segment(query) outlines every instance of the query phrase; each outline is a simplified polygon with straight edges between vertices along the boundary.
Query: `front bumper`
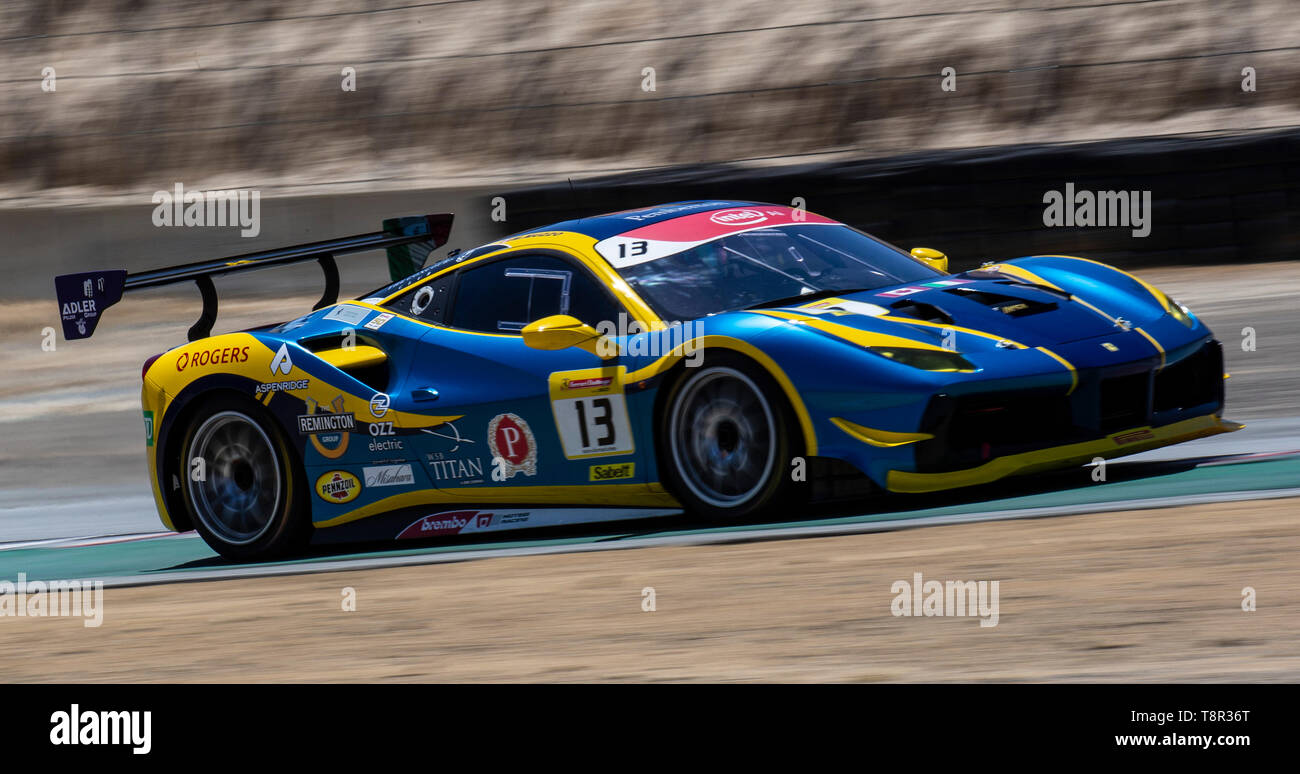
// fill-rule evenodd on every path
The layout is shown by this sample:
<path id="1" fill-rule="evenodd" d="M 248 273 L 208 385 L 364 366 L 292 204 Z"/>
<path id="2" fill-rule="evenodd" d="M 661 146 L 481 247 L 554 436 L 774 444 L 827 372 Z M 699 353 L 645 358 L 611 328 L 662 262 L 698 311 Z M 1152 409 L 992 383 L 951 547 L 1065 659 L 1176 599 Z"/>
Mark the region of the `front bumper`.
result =
<path id="1" fill-rule="evenodd" d="M 1079 370 L 1074 388 L 1066 392 L 1047 386 L 992 390 L 976 388 L 938 393 L 931 398 L 917 429 L 931 437 L 910 445 L 912 465 L 893 465 L 884 478 L 887 489 L 903 492 L 924 492 L 983 483 L 1007 476 L 1124 455 L 1240 428 L 1220 419 L 1224 404 L 1222 348 L 1216 340 L 1208 339 L 1161 359 L 1149 358 Z"/>
<path id="2" fill-rule="evenodd" d="M 1185 420 L 1161 427 L 1135 427 L 1111 434 L 1101 439 L 1058 446 L 999 457 L 977 467 L 942 472 L 928 473 L 891 470 L 887 476 L 887 488 L 891 491 L 905 493 L 922 493 L 986 483 L 1006 477 L 1086 464 L 1097 458 L 1109 458 L 1128 455 L 1159 447 L 1241 429 L 1243 425 L 1223 420 L 1215 414 Z"/>

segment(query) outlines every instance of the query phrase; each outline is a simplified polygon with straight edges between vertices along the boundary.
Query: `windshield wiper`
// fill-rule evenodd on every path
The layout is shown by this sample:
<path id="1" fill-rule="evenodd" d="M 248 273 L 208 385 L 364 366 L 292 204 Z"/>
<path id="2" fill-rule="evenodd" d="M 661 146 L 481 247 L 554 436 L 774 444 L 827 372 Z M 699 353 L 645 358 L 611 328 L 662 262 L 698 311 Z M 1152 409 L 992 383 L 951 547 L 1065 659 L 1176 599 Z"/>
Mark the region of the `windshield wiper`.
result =
<path id="1" fill-rule="evenodd" d="M 843 294 L 872 290 L 876 288 L 830 288 L 815 291 L 807 294 L 791 296 L 761 302 L 745 307 L 746 310 L 787 306 L 795 303 L 806 302 Z"/>

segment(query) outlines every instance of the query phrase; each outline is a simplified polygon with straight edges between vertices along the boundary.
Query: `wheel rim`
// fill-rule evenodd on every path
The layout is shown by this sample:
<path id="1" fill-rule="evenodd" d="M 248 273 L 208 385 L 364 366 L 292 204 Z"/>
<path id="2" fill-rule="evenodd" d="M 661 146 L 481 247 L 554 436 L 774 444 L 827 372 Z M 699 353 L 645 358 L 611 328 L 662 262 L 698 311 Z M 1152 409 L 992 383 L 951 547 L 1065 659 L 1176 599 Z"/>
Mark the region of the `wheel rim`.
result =
<path id="1" fill-rule="evenodd" d="M 713 506 L 727 509 L 745 503 L 769 482 L 775 462 L 777 437 L 771 407 L 755 383 L 743 373 L 732 368 L 714 367 L 693 377 L 675 402 L 670 419 L 672 455 L 676 468 L 685 484 L 697 498 Z"/>
<path id="2" fill-rule="evenodd" d="M 224 542 L 235 545 L 251 543 L 259 538 L 270 528 L 280 503 L 281 478 L 279 458 L 270 438 L 254 420 L 239 412 L 228 411 L 215 414 L 204 421 L 195 433 L 187 456 L 188 488 L 197 515 L 207 529 Z M 195 460 L 202 459 L 204 475 L 201 480 L 194 480 Z"/>

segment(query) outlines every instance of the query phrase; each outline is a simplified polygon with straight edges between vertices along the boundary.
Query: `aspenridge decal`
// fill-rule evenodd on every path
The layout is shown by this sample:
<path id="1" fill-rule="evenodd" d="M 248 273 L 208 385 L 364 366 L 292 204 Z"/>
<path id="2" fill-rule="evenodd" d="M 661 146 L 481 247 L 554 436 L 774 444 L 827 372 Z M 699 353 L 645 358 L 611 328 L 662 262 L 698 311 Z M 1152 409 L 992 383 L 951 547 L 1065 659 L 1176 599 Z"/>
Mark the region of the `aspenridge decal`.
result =
<path id="1" fill-rule="evenodd" d="M 301 380 L 295 380 L 265 383 L 259 383 L 255 389 L 255 394 L 260 395 L 269 392 L 274 392 L 278 391 L 285 392 L 308 389 L 310 381 L 306 379 Z"/>

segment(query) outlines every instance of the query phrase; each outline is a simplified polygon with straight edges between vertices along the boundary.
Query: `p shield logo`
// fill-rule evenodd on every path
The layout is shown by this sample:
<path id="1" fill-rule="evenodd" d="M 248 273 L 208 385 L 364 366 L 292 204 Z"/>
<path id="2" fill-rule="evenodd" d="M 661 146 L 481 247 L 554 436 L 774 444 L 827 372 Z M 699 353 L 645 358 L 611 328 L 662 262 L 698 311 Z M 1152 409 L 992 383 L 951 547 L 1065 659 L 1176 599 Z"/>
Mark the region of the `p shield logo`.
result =
<path id="1" fill-rule="evenodd" d="M 537 448 L 535 438 L 527 422 L 519 416 L 512 413 L 496 415 L 489 423 L 487 432 L 489 448 L 493 456 L 502 460 L 504 467 L 504 479 L 513 478 L 518 472 L 531 477 L 537 473 Z"/>
<path id="2" fill-rule="evenodd" d="M 317 494 L 325 501 L 338 504 L 353 501 L 360 493 L 361 489 L 360 480 L 354 475 L 346 471 L 330 471 L 320 476 L 317 480 L 315 486 Z"/>

